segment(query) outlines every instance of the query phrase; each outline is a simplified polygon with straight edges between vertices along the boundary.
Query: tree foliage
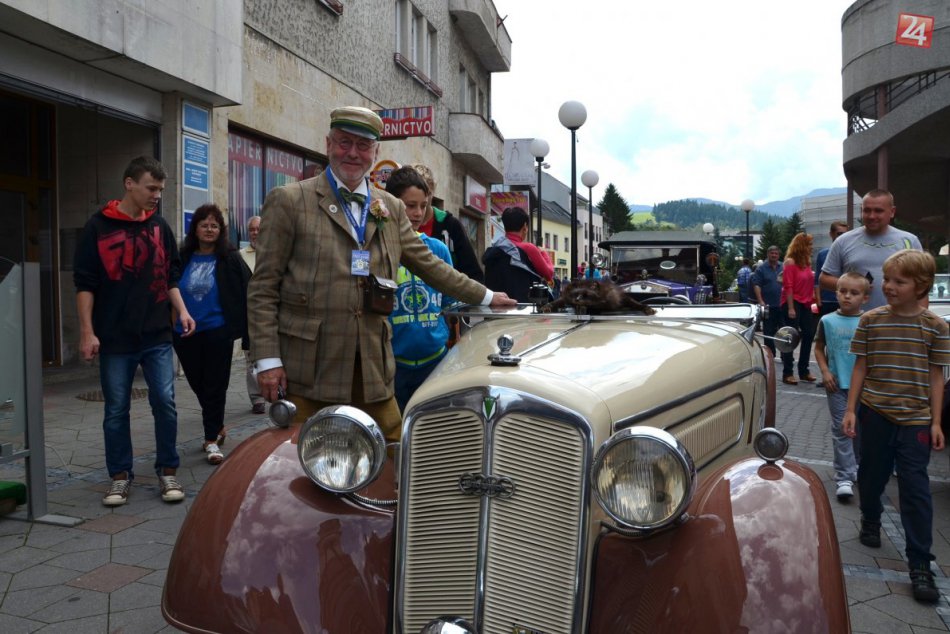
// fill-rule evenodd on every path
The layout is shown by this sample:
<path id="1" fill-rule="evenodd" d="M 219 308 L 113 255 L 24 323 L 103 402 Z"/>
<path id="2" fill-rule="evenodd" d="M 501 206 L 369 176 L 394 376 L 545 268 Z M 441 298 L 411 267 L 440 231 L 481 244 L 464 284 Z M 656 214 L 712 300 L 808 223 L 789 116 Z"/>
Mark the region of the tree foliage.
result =
<path id="1" fill-rule="evenodd" d="M 701 230 L 703 223 L 710 222 L 722 231 L 745 231 L 746 214 L 739 208 L 721 204 L 704 202 L 693 200 L 677 200 L 658 204 L 654 206 L 653 213 L 657 222 L 669 222 L 683 229 Z M 754 210 L 749 213 L 749 222 L 750 230 L 760 228 L 770 215 Z"/>
<path id="2" fill-rule="evenodd" d="M 598 205 L 601 211 L 603 218 L 605 235 L 609 236 L 622 231 L 629 231 L 635 229 L 630 217 L 630 212 L 629 205 L 621 195 L 615 186 L 611 183 L 606 187 L 603 197 Z"/>
<path id="3" fill-rule="evenodd" d="M 805 231 L 803 222 L 799 213 L 795 211 L 788 219 L 785 223 L 783 229 L 783 246 L 782 244 L 783 253 L 794 236 Z"/>
<path id="4" fill-rule="evenodd" d="M 755 260 L 766 260 L 768 247 L 774 245 L 778 246 L 783 255 L 785 250 L 784 237 L 784 222 L 777 223 L 770 217 L 765 222 L 762 227 L 762 234 L 761 239 L 755 253 Z"/>

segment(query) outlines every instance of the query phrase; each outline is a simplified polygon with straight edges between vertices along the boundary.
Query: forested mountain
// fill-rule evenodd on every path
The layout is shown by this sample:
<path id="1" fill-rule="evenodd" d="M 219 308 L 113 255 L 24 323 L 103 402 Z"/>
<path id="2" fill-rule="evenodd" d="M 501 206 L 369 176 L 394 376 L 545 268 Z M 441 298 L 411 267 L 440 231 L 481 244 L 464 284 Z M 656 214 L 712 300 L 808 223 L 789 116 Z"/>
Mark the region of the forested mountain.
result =
<path id="1" fill-rule="evenodd" d="M 744 230 L 746 225 L 746 214 L 739 208 L 719 203 L 709 202 L 702 202 L 690 199 L 660 203 L 653 207 L 653 215 L 657 223 L 667 222 L 673 224 L 682 229 L 700 229 L 704 223 L 711 222 L 721 232 L 728 232 L 732 230 Z M 759 229 L 770 215 L 753 209 L 749 215 L 749 223 L 750 229 Z"/>

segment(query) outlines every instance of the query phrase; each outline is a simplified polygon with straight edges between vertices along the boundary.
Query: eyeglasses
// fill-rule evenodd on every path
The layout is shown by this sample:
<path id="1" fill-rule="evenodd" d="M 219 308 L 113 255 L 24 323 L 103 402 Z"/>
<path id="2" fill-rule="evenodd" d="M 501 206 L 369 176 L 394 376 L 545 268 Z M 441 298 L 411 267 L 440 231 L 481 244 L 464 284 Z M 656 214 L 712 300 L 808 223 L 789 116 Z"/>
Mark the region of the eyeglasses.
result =
<path id="1" fill-rule="evenodd" d="M 345 151 L 350 151 L 355 145 L 358 151 L 364 153 L 370 151 L 376 146 L 376 142 L 371 140 L 360 140 L 355 142 L 349 138 L 336 138 L 331 136 L 331 141 Z"/>

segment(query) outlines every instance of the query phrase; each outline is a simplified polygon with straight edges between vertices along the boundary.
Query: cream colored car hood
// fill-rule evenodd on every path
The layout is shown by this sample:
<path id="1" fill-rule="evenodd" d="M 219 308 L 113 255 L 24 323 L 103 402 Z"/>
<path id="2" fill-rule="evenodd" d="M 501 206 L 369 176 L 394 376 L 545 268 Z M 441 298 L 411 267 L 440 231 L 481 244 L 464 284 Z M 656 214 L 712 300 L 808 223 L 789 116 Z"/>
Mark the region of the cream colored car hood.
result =
<path id="1" fill-rule="evenodd" d="M 642 317 L 619 320 L 577 322 L 561 318 L 536 316 L 524 318 L 484 321 L 470 330 L 450 352 L 413 398 L 413 403 L 456 391 L 485 386 L 512 388 L 564 406 L 586 416 L 606 415 L 613 421 L 704 389 L 731 377 L 747 376 L 751 367 L 762 365 L 761 354 L 741 337 L 739 325 L 732 322 L 704 322 Z M 505 333 L 514 339 L 511 355 L 521 357 L 520 364 L 511 367 L 493 366 L 487 357 L 498 351 L 497 339 Z"/>

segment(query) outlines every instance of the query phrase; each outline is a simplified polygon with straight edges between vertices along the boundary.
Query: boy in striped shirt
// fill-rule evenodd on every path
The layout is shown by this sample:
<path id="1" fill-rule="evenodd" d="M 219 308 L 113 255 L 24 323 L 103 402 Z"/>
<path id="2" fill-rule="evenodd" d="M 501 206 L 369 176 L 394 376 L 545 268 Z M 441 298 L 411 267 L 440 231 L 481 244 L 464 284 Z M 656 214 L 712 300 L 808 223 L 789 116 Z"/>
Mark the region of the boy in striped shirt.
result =
<path id="1" fill-rule="evenodd" d="M 895 464 L 897 469 L 900 513 L 906 539 L 906 552 L 914 599 L 933 603 L 940 598 L 929 563 L 935 558 L 931 555 L 933 509 L 927 470 L 931 449 L 942 450 L 946 444 L 940 421 L 943 392 L 943 366 L 950 365 L 950 340 L 947 323 L 919 304 L 932 287 L 936 266 L 931 254 L 914 250 L 902 250 L 890 256 L 883 264 L 885 305 L 867 312 L 861 318 L 851 343 L 851 352 L 856 356 L 843 426 L 846 434 L 854 438 L 856 424 L 861 424 L 858 481 L 861 515 L 860 543 L 873 548 L 880 548 L 881 497 Z"/>

